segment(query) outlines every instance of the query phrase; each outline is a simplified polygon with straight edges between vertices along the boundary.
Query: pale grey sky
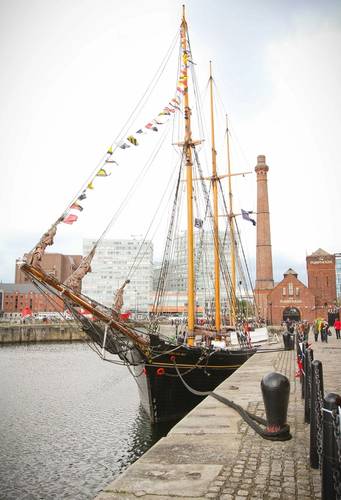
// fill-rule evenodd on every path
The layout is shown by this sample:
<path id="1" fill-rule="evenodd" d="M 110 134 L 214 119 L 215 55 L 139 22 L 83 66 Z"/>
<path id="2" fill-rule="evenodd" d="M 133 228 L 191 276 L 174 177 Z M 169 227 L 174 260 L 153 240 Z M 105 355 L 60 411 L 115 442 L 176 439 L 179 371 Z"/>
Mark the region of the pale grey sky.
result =
<path id="1" fill-rule="evenodd" d="M 60 214 L 88 175 L 95 167 L 147 85 L 175 35 L 180 23 L 182 1 L 174 0 L 119 1 L 115 0 L 0 0 L 0 158 L 1 174 L 0 197 L 1 208 L 0 281 L 13 281 L 15 260 L 33 247 L 41 235 Z M 215 79 L 240 148 L 233 158 L 236 169 L 253 170 L 258 154 L 265 154 L 269 165 L 269 193 L 275 278 L 279 279 L 287 267 L 294 267 L 304 280 L 305 255 L 321 247 L 332 253 L 341 250 L 339 227 L 341 176 L 340 162 L 341 98 L 341 3 L 336 1 L 224 0 L 190 0 L 186 5 L 192 48 L 201 88 L 205 87 L 209 59 L 213 59 Z M 121 171 L 119 177 L 96 192 L 77 224 L 60 229 L 52 250 L 67 253 L 81 253 L 83 237 L 97 237 L 112 213 L 107 200 L 116 202 L 127 183 Z M 235 182 L 235 197 L 237 205 L 255 210 L 255 179 Z M 255 231 L 247 224 L 242 229 L 250 259 L 254 257 Z M 117 226 L 117 235 L 121 236 L 129 229 Z M 141 117 L 142 125 L 154 116 L 148 115 Z M 170 92 L 164 87 L 166 101 Z M 144 201 L 136 198 L 137 207 Z"/>

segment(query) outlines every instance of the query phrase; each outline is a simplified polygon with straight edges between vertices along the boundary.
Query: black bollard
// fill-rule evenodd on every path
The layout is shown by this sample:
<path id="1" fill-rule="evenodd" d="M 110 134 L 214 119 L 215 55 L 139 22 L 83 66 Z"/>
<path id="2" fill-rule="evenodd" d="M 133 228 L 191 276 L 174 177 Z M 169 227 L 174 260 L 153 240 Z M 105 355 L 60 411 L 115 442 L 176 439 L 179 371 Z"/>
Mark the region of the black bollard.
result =
<path id="1" fill-rule="evenodd" d="M 287 426 L 288 434 L 290 429 L 286 422 L 290 389 L 290 384 L 288 378 L 279 373 L 273 372 L 264 376 L 261 382 L 261 387 L 265 409 L 267 424 L 267 431 L 273 433 L 278 432 Z"/>
<path id="2" fill-rule="evenodd" d="M 306 349 L 305 354 L 306 363 L 305 364 L 305 376 L 304 380 L 305 384 L 305 388 L 304 390 L 305 394 L 304 417 L 305 423 L 310 423 L 311 393 L 311 366 L 313 359 L 313 353 L 312 349 Z"/>
<path id="3" fill-rule="evenodd" d="M 323 386 L 323 376 L 322 363 L 317 360 L 313 360 L 311 367 L 311 403 L 310 426 L 310 464 L 313 469 L 318 469 L 320 465 L 320 455 L 322 451 L 322 403 L 319 398 L 323 398 L 324 391 Z"/>
<path id="4" fill-rule="evenodd" d="M 323 421 L 323 442 L 322 465 L 321 473 L 322 487 L 322 500 L 336 500 L 336 494 L 334 486 L 333 467 L 337 465 L 337 444 L 334 436 L 332 415 L 331 412 L 339 406 L 341 406 L 341 395 L 330 393 L 324 398 Z"/>
<path id="5" fill-rule="evenodd" d="M 289 335 L 290 335 L 288 331 L 286 331 L 282 334 L 283 338 L 283 341 L 285 350 L 289 350 Z"/>
<path id="6" fill-rule="evenodd" d="M 302 378 L 301 395 L 302 399 L 304 399 L 305 395 L 305 384 L 306 360 L 306 352 L 307 350 L 306 345 L 303 341 L 302 346 L 302 366 L 303 374 Z"/>
<path id="7" fill-rule="evenodd" d="M 295 335 L 296 337 L 295 333 L 290 333 L 289 336 L 289 350 L 294 350 L 295 344 Z"/>

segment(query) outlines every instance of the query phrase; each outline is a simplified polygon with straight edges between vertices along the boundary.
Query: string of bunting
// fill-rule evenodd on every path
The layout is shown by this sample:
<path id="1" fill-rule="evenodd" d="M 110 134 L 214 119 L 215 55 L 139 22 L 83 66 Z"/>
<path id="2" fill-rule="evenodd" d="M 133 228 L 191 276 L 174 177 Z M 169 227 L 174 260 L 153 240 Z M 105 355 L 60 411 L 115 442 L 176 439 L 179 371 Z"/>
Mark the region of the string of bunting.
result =
<path id="1" fill-rule="evenodd" d="M 181 111 L 181 99 L 188 90 L 188 63 L 192 62 L 189 58 L 189 52 L 186 48 L 186 30 L 181 26 L 181 47 L 182 51 L 180 72 L 177 84 L 175 97 L 171 99 L 165 107 L 158 113 L 157 117 L 153 119 L 144 126 L 135 132 L 136 136 L 141 136 L 147 132 L 159 132 L 159 127 L 167 123 L 171 116 L 178 111 Z M 94 189 L 94 182 L 96 177 L 107 177 L 111 175 L 109 169 L 112 164 L 119 165 L 112 157 L 113 151 L 112 145 L 108 150 L 101 167 L 90 181 L 87 186 L 68 208 L 63 216 L 62 222 L 70 225 L 77 221 L 79 212 L 83 212 L 83 206 L 79 203 L 87 198 L 87 192 Z M 135 135 L 129 135 L 125 140 L 116 145 L 123 150 L 139 145 L 139 141 Z"/>

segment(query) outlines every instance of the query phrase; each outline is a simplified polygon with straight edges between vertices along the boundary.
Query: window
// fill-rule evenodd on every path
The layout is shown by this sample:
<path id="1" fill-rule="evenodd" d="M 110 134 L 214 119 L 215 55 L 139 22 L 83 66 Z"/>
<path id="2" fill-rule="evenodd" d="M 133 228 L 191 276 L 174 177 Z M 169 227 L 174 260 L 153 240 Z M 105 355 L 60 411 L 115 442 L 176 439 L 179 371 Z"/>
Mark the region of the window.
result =
<path id="1" fill-rule="evenodd" d="M 288 294 L 292 296 L 294 295 L 293 287 L 293 283 L 289 283 L 288 286 Z"/>
<path id="2" fill-rule="evenodd" d="M 299 287 L 296 287 L 295 290 L 295 294 L 298 298 L 300 294 L 300 290 Z"/>
<path id="3" fill-rule="evenodd" d="M 282 291 L 282 295 L 285 296 L 286 296 L 286 287 L 283 287 Z"/>

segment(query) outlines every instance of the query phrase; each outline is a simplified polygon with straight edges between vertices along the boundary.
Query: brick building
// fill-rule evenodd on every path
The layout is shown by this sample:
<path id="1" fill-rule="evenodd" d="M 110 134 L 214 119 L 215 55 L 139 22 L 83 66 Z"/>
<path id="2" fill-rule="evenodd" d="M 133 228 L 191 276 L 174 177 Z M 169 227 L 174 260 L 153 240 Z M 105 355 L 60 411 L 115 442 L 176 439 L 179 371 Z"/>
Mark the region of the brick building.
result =
<path id="1" fill-rule="evenodd" d="M 315 318 L 315 296 L 310 289 L 301 282 L 298 278 L 298 274 L 292 269 L 288 269 L 282 281 L 276 285 L 274 289 L 268 294 L 267 299 L 268 320 L 270 324 L 280 324 L 288 318 L 298 321 L 305 320 L 312 322 Z"/>
<path id="2" fill-rule="evenodd" d="M 335 306 L 337 298 L 336 287 L 336 274 L 335 255 L 332 255 L 320 248 L 319 249 L 306 258 L 308 281 L 308 288 L 312 291 L 316 298 L 316 317 L 326 317 L 326 311 L 334 306 Z"/>
<path id="3" fill-rule="evenodd" d="M 77 268 L 80 263 L 82 256 L 80 255 L 65 255 L 58 253 L 45 253 L 42 258 L 41 266 L 44 271 L 48 273 L 53 274 L 59 281 L 63 283 L 72 273 Z M 22 284 L 31 282 L 28 277 L 21 271 L 18 265 L 17 266 L 18 261 L 16 261 L 15 278 L 15 284 Z"/>
<path id="4" fill-rule="evenodd" d="M 12 314 L 14 313 L 19 314 L 25 307 L 29 307 L 33 313 L 44 312 L 49 312 L 64 311 L 64 306 L 62 300 L 57 298 L 51 294 L 47 296 L 39 291 L 32 283 L 16 284 L 10 284 L 0 283 L 0 314 L 8 313 Z"/>
<path id="5" fill-rule="evenodd" d="M 339 310 L 337 306 L 335 255 L 330 254 L 320 248 L 306 258 L 308 281 L 308 287 L 299 281 L 297 273 L 291 269 L 284 273 L 284 279 L 279 283 L 275 287 L 267 296 L 267 321 L 272 324 L 279 324 L 288 317 L 294 320 L 306 320 L 311 322 L 318 318 L 323 318 L 331 321 L 331 316 L 338 316 Z"/>

